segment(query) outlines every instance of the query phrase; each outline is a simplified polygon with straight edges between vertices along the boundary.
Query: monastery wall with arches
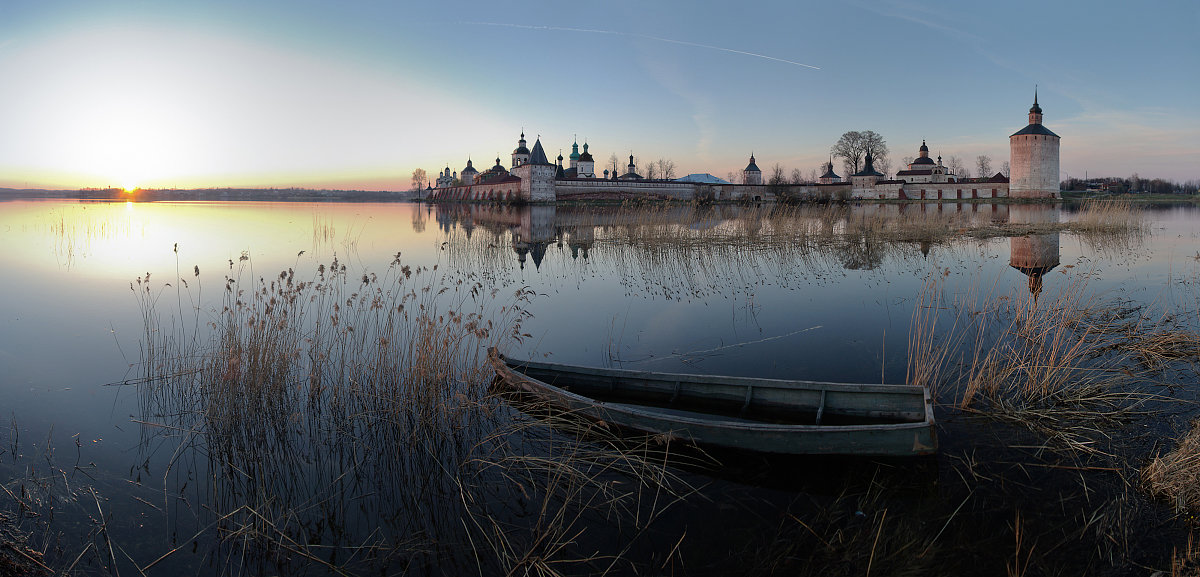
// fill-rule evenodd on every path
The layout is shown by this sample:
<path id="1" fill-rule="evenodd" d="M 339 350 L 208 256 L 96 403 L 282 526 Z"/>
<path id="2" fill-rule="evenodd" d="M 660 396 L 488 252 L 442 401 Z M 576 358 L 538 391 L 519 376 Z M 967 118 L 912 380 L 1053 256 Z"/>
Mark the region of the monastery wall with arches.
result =
<path id="1" fill-rule="evenodd" d="M 527 147 L 523 131 L 508 169 L 501 166 L 499 157 L 492 168 L 480 174 L 469 160 L 461 175 L 447 167 L 437 178 L 437 188 L 426 189 L 426 199 L 447 201 L 531 203 L 635 199 L 772 202 L 782 198 L 805 200 L 838 200 L 845 199 L 941 201 L 1010 198 L 1053 198 L 1058 196 L 1060 137 L 1042 125 L 1042 113 L 1036 94 L 1026 127 L 1010 136 L 1010 178 L 997 174 L 988 178 L 966 178 L 952 173 L 940 160 L 930 158 L 928 146 L 923 141 L 917 158 L 890 180 L 874 169 L 871 150 L 866 151 L 863 170 L 844 178 L 834 174 L 832 158 L 818 183 L 789 185 L 765 185 L 753 154 L 742 174 L 743 184 L 726 183 L 708 175 L 709 182 L 646 179 L 637 173 L 632 154 L 624 175 L 605 170 L 603 178 L 594 176 L 594 162 L 585 141 L 581 155 L 577 143 L 572 146 L 569 168 L 564 168 L 562 155 L 557 156 L 557 165 L 549 161 L 538 137 L 532 149 Z"/>

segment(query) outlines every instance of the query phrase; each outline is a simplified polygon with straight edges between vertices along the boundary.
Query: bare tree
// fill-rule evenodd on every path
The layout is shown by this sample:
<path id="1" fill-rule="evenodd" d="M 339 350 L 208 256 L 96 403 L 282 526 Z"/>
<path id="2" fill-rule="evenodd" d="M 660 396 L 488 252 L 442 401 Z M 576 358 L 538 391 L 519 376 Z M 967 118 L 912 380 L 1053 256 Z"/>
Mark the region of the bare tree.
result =
<path id="1" fill-rule="evenodd" d="M 645 163 L 644 168 L 644 175 L 646 179 L 653 180 L 658 178 L 658 164 L 654 161 L 650 161 Z"/>
<path id="2" fill-rule="evenodd" d="M 658 173 L 662 179 L 674 179 L 676 176 L 675 170 L 676 170 L 674 162 L 669 159 L 661 158 L 656 162 L 658 169 Z"/>
<path id="3" fill-rule="evenodd" d="M 905 169 L 909 166 L 914 162 L 915 158 L 911 156 L 906 156 L 901 159 L 901 162 Z"/>
<path id="4" fill-rule="evenodd" d="M 733 171 L 728 171 L 726 180 L 732 184 L 740 184 L 740 174 Z"/>
<path id="5" fill-rule="evenodd" d="M 833 156 L 841 158 L 845 161 L 846 168 L 854 173 L 859 172 L 866 154 L 869 149 L 876 163 L 886 159 L 889 152 L 885 142 L 882 136 L 872 131 L 852 131 L 844 133 L 830 150 Z"/>
<path id="6" fill-rule="evenodd" d="M 620 167 L 619 163 L 620 161 L 618 157 L 615 152 L 610 155 L 610 157 L 608 160 L 607 168 L 609 169 L 611 174 L 615 176 L 620 175 L 619 169 Z"/>
<path id="7" fill-rule="evenodd" d="M 794 168 L 791 172 L 791 184 L 800 184 L 804 182 L 802 173 L 799 168 Z"/>
<path id="8" fill-rule="evenodd" d="M 1001 168 L 1001 172 L 1005 178 L 1010 178 L 1010 161 L 1004 161 Z"/>
<path id="9" fill-rule="evenodd" d="M 815 183 L 819 181 L 820 175 L 824 174 L 826 166 L 823 164 L 819 172 L 817 169 L 812 169 L 808 172 L 807 181 L 811 183 Z"/>
<path id="10" fill-rule="evenodd" d="M 412 186 L 412 190 L 418 191 L 424 188 L 424 184 L 426 181 L 426 171 L 422 168 L 418 168 L 413 171 L 411 180 Z"/>
<path id="11" fill-rule="evenodd" d="M 779 163 L 775 163 L 771 170 L 771 175 L 767 184 L 779 186 L 778 185 L 786 184 L 786 173 L 784 168 Z"/>
<path id="12" fill-rule="evenodd" d="M 976 168 L 977 176 L 981 178 L 986 178 L 991 176 L 991 158 L 987 155 L 979 155 L 976 159 Z"/>
<path id="13" fill-rule="evenodd" d="M 876 170 L 882 173 L 890 178 L 891 170 L 891 166 L 889 158 L 885 155 L 880 157 L 875 157 L 873 163 Z"/>
<path id="14" fill-rule="evenodd" d="M 964 178 L 969 176 L 960 158 L 956 156 L 948 156 L 946 165 L 950 173 L 955 175 L 960 178 Z"/>

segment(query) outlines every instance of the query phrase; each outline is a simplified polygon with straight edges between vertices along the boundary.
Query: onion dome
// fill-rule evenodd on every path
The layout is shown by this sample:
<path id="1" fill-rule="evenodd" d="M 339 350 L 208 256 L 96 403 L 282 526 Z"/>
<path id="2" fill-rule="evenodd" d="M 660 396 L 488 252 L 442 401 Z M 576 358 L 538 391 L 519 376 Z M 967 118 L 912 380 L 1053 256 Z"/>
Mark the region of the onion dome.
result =
<path id="1" fill-rule="evenodd" d="M 570 156 L 572 161 L 579 161 L 580 155 L 577 140 L 572 146 L 572 152 Z"/>
<path id="2" fill-rule="evenodd" d="M 911 166 L 925 165 L 929 165 L 931 166 L 935 164 L 933 160 L 929 156 L 929 150 L 924 139 L 920 148 L 919 149 L 919 156 L 911 164 Z"/>
<path id="3" fill-rule="evenodd" d="M 518 144 L 518 148 L 514 149 L 513 154 L 524 154 L 526 155 L 531 154 L 530 149 L 526 148 L 526 143 L 525 136 L 522 130 Z"/>
<path id="4" fill-rule="evenodd" d="M 579 155 L 579 160 L 583 162 L 592 162 L 593 158 L 588 151 L 588 144 L 585 142 L 583 146 L 583 152 Z"/>
<path id="5" fill-rule="evenodd" d="M 474 168 L 470 159 L 468 159 L 467 165 L 461 172 L 462 175 L 465 175 L 469 173 L 478 173 L 478 171 Z"/>

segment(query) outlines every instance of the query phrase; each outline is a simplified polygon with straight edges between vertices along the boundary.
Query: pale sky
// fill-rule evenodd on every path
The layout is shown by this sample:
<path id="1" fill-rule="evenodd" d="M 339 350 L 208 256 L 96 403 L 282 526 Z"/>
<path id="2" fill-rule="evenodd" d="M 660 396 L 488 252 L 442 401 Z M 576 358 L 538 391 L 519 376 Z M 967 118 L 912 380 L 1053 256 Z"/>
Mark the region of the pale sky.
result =
<path id="1" fill-rule="evenodd" d="M 3 0 L 0 11 L 0 187 L 73 188 L 91 186 L 197 187 L 220 186 L 407 189 L 413 168 L 462 170 L 469 156 L 482 171 L 499 156 L 506 167 L 522 128 L 531 142 L 540 135 L 549 156 L 568 155 L 572 140 L 587 141 L 600 169 L 611 153 L 644 161 L 672 158 L 679 173 L 740 171 L 753 151 L 761 168 L 816 169 L 845 130 L 875 130 L 887 140 L 894 169 L 926 139 L 933 155 L 958 156 L 970 167 L 981 153 L 991 156 L 995 169 L 1008 158 L 1008 136 L 1024 126 L 1036 83 L 1047 126 L 1062 136 L 1062 176 L 1200 177 L 1200 1 L 1178 0 L 1130 3 L 1084 1 L 912 2 L 332 2 L 317 1 L 139 2 Z"/>

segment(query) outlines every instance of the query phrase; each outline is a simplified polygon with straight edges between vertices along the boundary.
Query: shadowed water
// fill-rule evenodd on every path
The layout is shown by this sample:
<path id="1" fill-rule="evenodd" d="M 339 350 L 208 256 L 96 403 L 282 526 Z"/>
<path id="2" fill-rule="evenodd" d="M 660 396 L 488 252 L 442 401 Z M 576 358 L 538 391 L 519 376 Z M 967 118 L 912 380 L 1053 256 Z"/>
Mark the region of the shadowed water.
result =
<path id="1" fill-rule="evenodd" d="M 396 381 L 379 380 L 379 393 L 362 394 L 369 376 L 353 374 L 353 395 L 296 389 L 262 412 L 239 412 L 237 396 L 213 401 L 172 371 L 173 384 L 154 389 L 145 345 L 170 334 L 176 343 L 205 343 L 221 324 L 223 308 L 252 301 L 236 291 L 285 298 L 293 279 L 314 284 L 344 311 L 357 310 L 350 302 L 379 288 L 392 304 L 427 285 L 450 290 L 415 301 L 444 317 L 452 311 L 500 321 L 515 303 L 525 311 L 518 338 L 503 341 L 510 356 L 645 370 L 852 382 L 906 382 L 914 317 L 931 278 L 943 294 L 969 301 L 1050 302 L 1085 278 L 1088 295 L 1150 318 L 1169 314 L 1195 332 L 1200 304 L 1200 212 L 1194 205 L 1146 209 L 1143 226 L 1116 232 L 1071 227 L 1081 215 L 1075 207 L 979 203 L 877 204 L 848 207 L 596 207 L 295 203 L 94 203 L 25 201 L 4 203 L 0 221 L 5 261 L 0 308 L 0 423 L 0 475 L 18 510 L 28 502 L 53 511 L 52 519 L 25 519 L 22 526 L 54 541 L 45 558 L 55 568 L 97 573 L 151 566 L 153 570 L 325 572 L 330 564 L 365 572 L 492 572 L 515 561 L 479 562 L 479 510 L 507 528 L 542 523 L 529 504 L 502 510 L 525 486 L 502 474 L 511 455 L 553 451 L 563 439 L 544 431 L 508 427 L 516 415 L 460 376 L 449 378 L 436 406 L 471 406 L 461 428 L 413 444 L 419 429 L 382 401 Z M 873 464 L 788 461 L 762 466 L 757 457 L 720 455 L 730 466 L 714 477 L 684 471 L 682 505 L 653 509 L 654 524 L 645 523 L 642 500 L 624 502 L 597 485 L 570 490 L 573 499 L 608 503 L 622 514 L 588 509 L 574 527 L 587 529 L 561 557 L 599 549 L 602 559 L 556 569 L 569 572 L 687 569 L 744 567 L 786 572 L 807 561 L 856 568 L 866 559 L 829 551 L 868 551 L 892 571 L 967 567 L 978 554 L 998 568 L 1022 551 L 1013 529 L 1020 525 L 1046 540 L 1033 551 L 1045 570 L 1081 565 L 1117 574 L 1135 564 L 1167 568 L 1182 525 L 1144 537 L 1129 532 L 1173 517 L 1123 481 L 1161 438 L 1167 444 L 1195 411 L 1170 403 L 1141 426 L 1156 437 L 1125 429 L 1107 433 L 1117 457 L 1044 458 L 1030 432 L 941 408 L 943 449 L 932 468 L 912 477 Z M 1156 392 L 1194 401 L 1194 360 L 1185 359 L 1142 379 Z M 216 543 L 274 543 L 251 560 Z M 951 406 L 962 392 L 954 377 L 943 377 L 938 401 Z M 323 308 L 315 307 L 295 338 L 311 340 Z M 1114 461 L 1131 462 L 1129 470 L 1084 479 L 1078 471 L 1114 469 Z M 461 478 L 477 481 L 478 501 L 460 499 Z M 619 484 L 637 468 L 617 468 L 602 478 Z M 906 550 L 905 534 L 916 534 L 922 556 Z M 1058 514 L 1038 511 L 1046 498 L 1060 504 Z M 347 268 L 339 286 L 333 278 L 334 261 Z M 423 272 L 406 281 L 400 267 Z"/>

